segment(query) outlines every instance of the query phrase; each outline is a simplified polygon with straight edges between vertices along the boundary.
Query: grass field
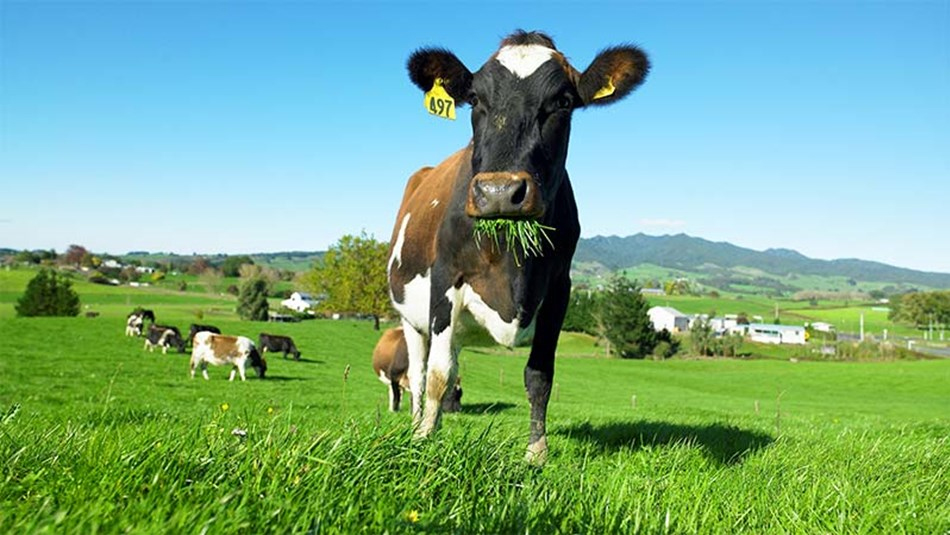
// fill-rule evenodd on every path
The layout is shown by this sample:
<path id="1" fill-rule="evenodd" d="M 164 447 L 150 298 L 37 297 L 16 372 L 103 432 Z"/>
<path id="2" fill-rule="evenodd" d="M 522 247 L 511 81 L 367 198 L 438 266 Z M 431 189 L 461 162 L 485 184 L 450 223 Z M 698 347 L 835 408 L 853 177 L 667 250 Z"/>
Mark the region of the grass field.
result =
<path id="1" fill-rule="evenodd" d="M 369 322 L 312 321 L 294 324 L 258 324 L 235 319 L 231 302 L 196 295 L 108 288 L 96 297 L 91 286 L 76 284 L 84 303 L 93 303 L 103 314 L 96 318 L 14 319 L 11 301 L 26 282 L 0 272 L 0 481 L 0 533 L 164 533 L 415 532 L 654 533 L 658 532 L 947 533 L 950 522 L 950 360 L 846 363 L 722 360 L 624 361 L 592 357 L 589 339 L 564 336 L 549 416 L 551 458 L 542 470 L 522 461 L 529 416 L 521 378 L 524 360 L 517 352 L 478 347 L 460 354 L 464 411 L 446 416 L 442 431 L 430 441 L 412 441 L 408 413 L 386 413 L 386 390 L 373 375 L 368 359 L 378 336 Z M 189 378 L 187 355 L 143 352 L 141 339 L 123 337 L 124 314 L 138 303 L 155 309 L 160 322 L 186 327 L 202 309 L 206 322 L 254 338 L 263 330 L 292 335 L 303 353 L 300 363 L 268 355 L 268 378 L 228 383 L 226 369 L 210 369 L 211 381 Z"/>

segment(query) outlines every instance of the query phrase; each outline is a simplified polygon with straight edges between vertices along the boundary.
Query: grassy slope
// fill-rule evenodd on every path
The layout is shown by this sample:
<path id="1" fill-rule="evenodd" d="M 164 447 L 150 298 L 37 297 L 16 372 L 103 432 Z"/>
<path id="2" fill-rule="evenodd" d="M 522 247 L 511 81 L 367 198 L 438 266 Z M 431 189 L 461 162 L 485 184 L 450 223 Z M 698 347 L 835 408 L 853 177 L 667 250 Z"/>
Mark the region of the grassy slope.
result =
<path id="1" fill-rule="evenodd" d="M 764 361 L 623 361 L 561 356 L 548 425 L 553 456 L 542 471 L 521 462 L 527 424 L 527 407 L 521 382 L 522 356 L 478 348 L 461 353 L 465 412 L 446 416 L 444 430 L 432 441 L 412 443 L 407 413 L 387 414 L 385 390 L 373 376 L 368 361 L 377 335 L 367 323 L 316 321 L 294 324 L 250 324 L 223 312 L 214 321 L 227 331 L 254 336 L 263 329 L 292 335 L 304 353 L 302 363 L 270 356 L 269 380 L 227 383 L 225 369 L 210 369 L 212 381 L 188 379 L 186 355 L 142 352 L 141 340 L 122 336 L 125 301 L 108 306 L 100 318 L 12 319 L 10 300 L 0 301 L 0 334 L 6 345 L 0 359 L 0 413 L 19 403 L 21 411 L 0 426 L 0 532 L 183 531 L 235 532 L 369 531 L 608 532 L 704 531 L 727 532 L 943 532 L 950 528 L 950 419 L 950 361 L 848 364 Z M 160 293 L 154 306 L 160 320 L 184 327 L 203 302 L 188 294 L 178 303 L 162 303 Z M 567 335 L 562 346 L 565 354 L 585 353 L 589 340 Z M 246 440 L 230 434 L 235 427 L 248 431 Z"/>

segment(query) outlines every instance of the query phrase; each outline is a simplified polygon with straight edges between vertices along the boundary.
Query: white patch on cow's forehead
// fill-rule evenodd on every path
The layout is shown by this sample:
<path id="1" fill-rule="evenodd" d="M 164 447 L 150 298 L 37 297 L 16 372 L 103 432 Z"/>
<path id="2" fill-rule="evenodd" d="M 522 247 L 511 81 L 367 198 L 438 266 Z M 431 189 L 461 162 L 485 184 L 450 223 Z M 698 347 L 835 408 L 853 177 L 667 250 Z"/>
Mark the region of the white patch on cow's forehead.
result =
<path id="1" fill-rule="evenodd" d="M 551 59 L 556 51 L 552 49 L 539 45 L 509 45 L 501 48 L 496 55 L 496 60 L 511 72 L 521 78 L 526 78 L 532 74 L 542 65 Z"/>

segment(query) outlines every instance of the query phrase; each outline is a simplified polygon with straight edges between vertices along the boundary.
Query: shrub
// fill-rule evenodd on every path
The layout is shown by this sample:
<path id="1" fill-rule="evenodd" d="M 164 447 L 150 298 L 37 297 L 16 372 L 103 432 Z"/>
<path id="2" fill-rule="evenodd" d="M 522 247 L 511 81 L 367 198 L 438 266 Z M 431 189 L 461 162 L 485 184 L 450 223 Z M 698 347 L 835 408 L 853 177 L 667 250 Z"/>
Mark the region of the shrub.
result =
<path id="1" fill-rule="evenodd" d="M 242 284 L 238 298 L 237 312 L 242 319 L 253 321 L 266 321 L 268 317 L 269 306 L 267 301 L 268 285 L 267 281 L 260 277 L 257 277 L 245 280 Z"/>
<path id="2" fill-rule="evenodd" d="M 41 269 L 37 275 L 28 283 L 25 293 L 17 302 L 15 308 L 18 316 L 24 317 L 41 316 L 77 316 L 80 310 L 79 297 L 72 288 L 72 283 L 64 277 L 49 269 Z"/>

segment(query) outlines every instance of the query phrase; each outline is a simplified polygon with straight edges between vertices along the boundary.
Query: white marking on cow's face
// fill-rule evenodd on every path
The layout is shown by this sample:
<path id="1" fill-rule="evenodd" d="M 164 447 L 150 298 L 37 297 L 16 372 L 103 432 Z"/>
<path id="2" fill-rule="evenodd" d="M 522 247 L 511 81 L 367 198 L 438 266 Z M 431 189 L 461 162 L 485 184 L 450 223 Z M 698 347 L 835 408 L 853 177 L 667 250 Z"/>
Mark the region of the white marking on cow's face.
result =
<path id="1" fill-rule="evenodd" d="M 472 315 L 481 326 L 485 328 L 497 343 L 510 347 L 514 346 L 517 342 L 525 336 L 526 329 L 520 329 L 518 317 L 508 322 L 502 319 L 499 313 L 486 304 L 479 294 L 469 284 L 463 284 L 461 290 L 463 298 L 463 305 Z"/>
<path id="2" fill-rule="evenodd" d="M 511 72 L 520 78 L 524 79 L 531 75 L 542 65 L 551 59 L 555 51 L 552 49 L 539 45 L 508 45 L 500 49 L 496 56 L 496 60 Z"/>
<path id="3" fill-rule="evenodd" d="M 417 275 L 403 287 L 404 303 L 398 303 L 393 300 L 393 304 L 404 320 L 413 328 L 421 332 L 428 332 L 429 311 L 431 286 L 431 268 L 426 273 Z"/>
<path id="4" fill-rule="evenodd" d="M 405 234 L 412 213 L 407 213 L 404 217 L 402 222 L 400 228 L 390 259 L 389 259 L 387 272 L 391 274 L 393 267 L 398 263 L 400 266 L 402 261 L 401 255 L 405 240 Z"/>

